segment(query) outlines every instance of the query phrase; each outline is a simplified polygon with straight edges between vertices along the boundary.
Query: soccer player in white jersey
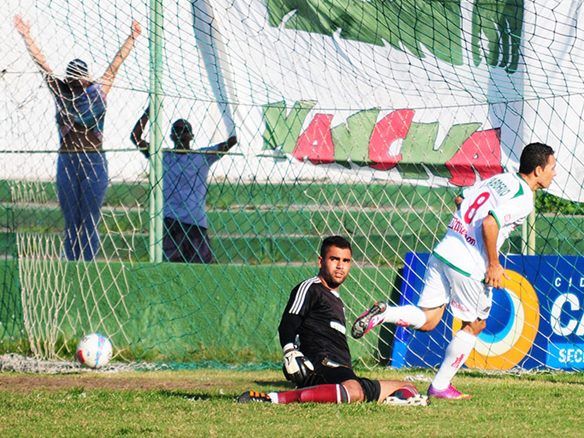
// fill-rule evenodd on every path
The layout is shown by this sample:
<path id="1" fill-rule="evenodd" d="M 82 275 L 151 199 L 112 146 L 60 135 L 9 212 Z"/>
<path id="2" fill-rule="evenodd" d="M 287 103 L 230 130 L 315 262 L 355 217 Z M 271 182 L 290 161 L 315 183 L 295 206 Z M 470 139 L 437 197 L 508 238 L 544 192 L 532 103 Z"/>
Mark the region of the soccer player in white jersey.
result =
<path id="1" fill-rule="evenodd" d="M 444 238 L 436 246 L 429 260 L 424 280 L 424 287 L 417 305 L 391 306 L 385 303 L 376 303 L 356 320 L 352 328 L 352 337 L 359 338 L 381 323 L 391 323 L 424 331 L 431 331 L 439 324 L 448 303 L 454 316 L 462 321 L 462 329 L 456 333 L 446 350 L 444 359 L 428 390 L 429 397 L 448 399 L 469 399 L 469 395 L 461 393 L 451 383 L 455 374 L 465 362 L 474 347 L 478 335 L 485 328 L 492 302 L 492 287 L 500 287 L 504 271 L 499 261 L 499 249 L 509 235 L 533 211 L 535 190 L 549 187 L 555 175 L 556 160 L 552 148 L 542 143 L 531 143 L 524 148 L 521 155 L 519 173 L 503 173 L 477 183 L 465 189 L 455 200 L 457 207 Z"/>

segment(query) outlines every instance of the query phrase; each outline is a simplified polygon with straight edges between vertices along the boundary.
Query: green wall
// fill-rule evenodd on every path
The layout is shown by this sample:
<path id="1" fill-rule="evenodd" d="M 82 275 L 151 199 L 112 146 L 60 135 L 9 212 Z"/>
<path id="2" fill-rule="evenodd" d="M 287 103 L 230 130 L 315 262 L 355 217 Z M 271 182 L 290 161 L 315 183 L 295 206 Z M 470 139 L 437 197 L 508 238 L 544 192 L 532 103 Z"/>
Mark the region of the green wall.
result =
<path id="1" fill-rule="evenodd" d="M 316 268 L 283 266 L 273 266 L 158 264 L 91 263 L 54 261 L 43 261 L 44 270 L 50 269 L 49 263 L 58 264 L 62 267 L 61 283 L 69 286 L 68 316 L 62 326 L 64 343 L 73 345 L 83 332 L 101 330 L 110 336 L 118 353 L 126 359 L 177 361 L 217 360 L 225 362 L 259 362 L 280 360 L 281 356 L 276 327 L 293 286 L 316 273 Z M 389 295 L 396 273 L 390 268 L 355 268 L 341 291 L 347 310 L 348 322 L 370 302 L 364 293 L 377 290 L 380 298 Z M 6 351 L 25 340 L 16 262 L 8 260 L 0 264 L 0 275 L 15 279 L 2 292 L 0 346 Z M 370 355 L 363 344 L 350 340 L 355 360 Z M 118 290 L 125 291 L 123 300 L 119 300 Z M 115 314 L 108 309 L 116 308 Z M 46 280 L 47 287 L 53 287 Z"/>

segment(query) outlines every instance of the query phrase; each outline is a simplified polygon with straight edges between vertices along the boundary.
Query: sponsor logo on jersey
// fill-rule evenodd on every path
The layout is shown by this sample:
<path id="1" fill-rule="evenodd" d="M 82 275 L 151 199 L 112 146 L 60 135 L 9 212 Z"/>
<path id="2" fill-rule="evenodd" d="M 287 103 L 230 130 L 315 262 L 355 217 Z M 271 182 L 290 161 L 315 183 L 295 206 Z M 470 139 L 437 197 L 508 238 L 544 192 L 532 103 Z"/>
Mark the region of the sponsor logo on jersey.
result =
<path id="1" fill-rule="evenodd" d="M 476 239 L 468 235 L 468 230 L 464 224 L 457 218 L 453 217 L 448 226 L 448 228 L 464 237 L 465 241 L 474 247 L 476 244 Z"/>

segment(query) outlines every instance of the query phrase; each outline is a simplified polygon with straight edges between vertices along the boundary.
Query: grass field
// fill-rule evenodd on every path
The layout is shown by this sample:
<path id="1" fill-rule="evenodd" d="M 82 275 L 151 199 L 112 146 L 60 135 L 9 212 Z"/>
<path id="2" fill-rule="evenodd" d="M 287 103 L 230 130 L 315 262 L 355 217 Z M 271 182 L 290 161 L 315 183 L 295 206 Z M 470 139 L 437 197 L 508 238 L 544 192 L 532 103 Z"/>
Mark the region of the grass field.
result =
<path id="1" fill-rule="evenodd" d="M 0 436 L 224 436 L 327 436 L 446 436 L 515 437 L 551 436 L 572 437 L 582 436 L 584 428 L 584 375 L 567 373 L 494 376 L 466 372 L 456 378 L 455 384 L 474 395 L 471 401 L 434 401 L 429 407 L 400 407 L 371 404 L 341 405 L 296 405 L 236 404 L 235 397 L 246 389 L 281 390 L 287 387 L 278 371 L 239 371 L 202 369 L 204 370 L 107 373 L 83 373 L 67 375 L 38 375 L 15 373 L 0 373 Z M 401 379 L 411 375 L 421 379 L 415 383 L 423 392 L 427 389 L 430 372 L 415 373 L 387 370 L 360 373 L 372 378 Z"/>

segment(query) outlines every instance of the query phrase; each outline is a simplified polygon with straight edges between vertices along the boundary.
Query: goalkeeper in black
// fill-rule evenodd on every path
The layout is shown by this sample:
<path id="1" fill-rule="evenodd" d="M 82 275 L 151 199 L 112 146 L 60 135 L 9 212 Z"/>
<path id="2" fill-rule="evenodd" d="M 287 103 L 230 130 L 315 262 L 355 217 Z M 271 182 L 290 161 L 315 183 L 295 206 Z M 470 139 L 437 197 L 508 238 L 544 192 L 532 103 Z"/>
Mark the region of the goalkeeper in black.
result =
<path id="1" fill-rule="evenodd" d="M 283 369 L 285 377 L 296 385 L 296 390 L 268 393 L 248 391 L 239 397 L 238 402 L 249 402 L 254 401 L 284 404 L 298 402 L 337 403 L 347 403 L 364 401 L 426 405 L 426 397 L 420 395 L 413 385 L 400 381 L 381 381 L 358 377 L 352 369 L 351 358 L 346 336 L 346 323 L 343 303 L 338 290 L 349 274 L 352 258 L 351 244 L 342 236 L 332 236 L 324 239 L 320 250 L 318 275 L 302 282 L 293 289 L 279 325 L 279 336 L 283 351 L 284 361 Z"/>

